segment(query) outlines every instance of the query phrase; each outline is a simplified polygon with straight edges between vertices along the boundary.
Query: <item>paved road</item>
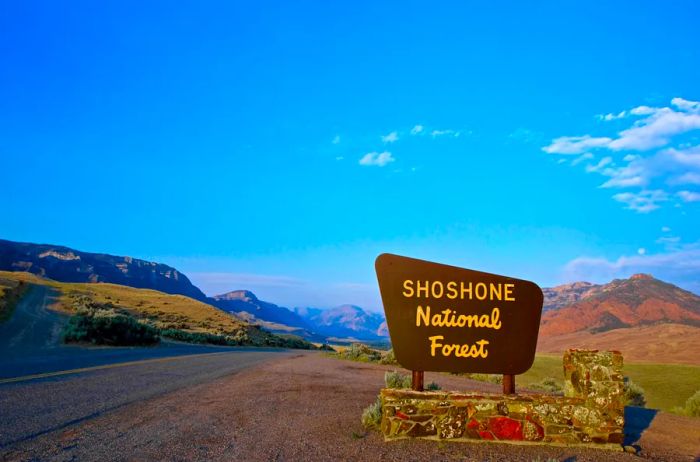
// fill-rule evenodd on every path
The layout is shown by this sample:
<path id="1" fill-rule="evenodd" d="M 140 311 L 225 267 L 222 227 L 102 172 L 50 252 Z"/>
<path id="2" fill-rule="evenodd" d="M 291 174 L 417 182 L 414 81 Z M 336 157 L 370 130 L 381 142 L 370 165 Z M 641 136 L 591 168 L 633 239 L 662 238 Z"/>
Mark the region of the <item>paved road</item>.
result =
<path id="1" fill-rule="evenodd" d="M 297 354 L 298 352 L 259 350 L 251 348 L 208 354 L 152 359 L 130 364 L 115 364 L 77 373 L 0 384 L 0 454 L 18 444 L 93 418 L 131 403 L 142 401 L 179 389 L 210 381 L 237 372 L 266 360 Z"/>
<path id="2" fill-rule="evenodd" d="M 154 347 L 88 347 L 72 345 L 65 345 L 60 342 L 60 333 L 69 316 L 47 309 L 57 295 L 53 289 L 43 286 L 33 286 L 18 303 L 11 318 L 0 325 L 0 383 L 5 379 L 49 372 L 67 370 L 146 359 L 225 351 L 231 351 L 229 347 L 194 345 L 171 342 L 164 342 Z"/>
<path id="3" fill-rule="evenodd" d="M 60 343 L 61 331 L 69 316 L 46 309 L 57 295 L 50 287 L 36 286 L 31 288 L 18 303 L 11 318 L 0 325 L 0 455 L 14 445 L 92 418 L 125 405 L 228 375 L 266 360 L 291 354 L 283 350 L 205 346 L 174 343 L 163 343 L 156 347 L 127 347 L 123 348 L 70 346 Z"/>

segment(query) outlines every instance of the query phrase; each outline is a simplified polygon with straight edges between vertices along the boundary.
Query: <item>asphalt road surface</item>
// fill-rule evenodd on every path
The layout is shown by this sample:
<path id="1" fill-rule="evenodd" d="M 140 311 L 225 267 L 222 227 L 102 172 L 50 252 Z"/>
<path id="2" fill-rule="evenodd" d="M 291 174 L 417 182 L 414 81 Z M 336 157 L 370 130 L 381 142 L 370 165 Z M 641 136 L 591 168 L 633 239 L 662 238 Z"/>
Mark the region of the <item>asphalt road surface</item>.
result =
<path id="1" fill-rule="evenodd" d="M 298 353 L 250 348 L 231 350 L 225 352 L 152 359 L 133 363 L 106 365 L 76 373 L 63 373 L 46 377 L 0 383 L 0 453 L 10 449 L 15 445 L 96 417 L 124 406 L 235 373 L 264 361 Z"/>
<path id="2" fill-rule="evenodd" d="M 291 354 L 284 350 L 206 346 L 164 342 L 157 347 L 89 347 L 63 345 L 60 340 L 60 333 L 70 317 L 48 309 L 56 294 L 50 287 L 36 286 L 31 288 L 18 303 L 11 318 L 0 325 L 0 455 L 14 445 L 95 417 L 128 404 L 155 397 L 172 391 L 210 381 L 237 372 L 266 360 Z"/>

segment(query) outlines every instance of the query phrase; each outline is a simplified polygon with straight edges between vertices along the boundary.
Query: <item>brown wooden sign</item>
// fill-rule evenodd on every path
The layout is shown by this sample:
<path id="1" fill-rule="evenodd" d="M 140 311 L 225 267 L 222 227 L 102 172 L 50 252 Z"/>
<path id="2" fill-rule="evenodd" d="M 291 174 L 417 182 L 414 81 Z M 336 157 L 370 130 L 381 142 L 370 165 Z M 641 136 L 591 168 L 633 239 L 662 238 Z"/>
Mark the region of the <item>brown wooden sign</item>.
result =
<path id="1" fill-rule="evenodd" d="M 531 367 L 534 359 L 543 300 L 542 290 L 533 282 L 429 262 L 391 254 L 382 254 L 376 259 L 375 266 L 392 344 L 397 361 L 406 368 L 417 371 L 474 372 L 500 374 L 522 374 Z"/>

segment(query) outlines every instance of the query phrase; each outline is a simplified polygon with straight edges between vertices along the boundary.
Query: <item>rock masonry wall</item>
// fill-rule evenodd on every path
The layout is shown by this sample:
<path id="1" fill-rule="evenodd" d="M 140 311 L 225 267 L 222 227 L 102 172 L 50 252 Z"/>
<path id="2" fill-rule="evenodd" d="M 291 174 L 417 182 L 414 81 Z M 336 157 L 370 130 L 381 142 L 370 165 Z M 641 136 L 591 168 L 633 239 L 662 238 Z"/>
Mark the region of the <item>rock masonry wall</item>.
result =
<path id="1" fill-rule="evenodd" d="M 493 395 L 450 392 L 420 392 L 404 389 L 382 389 L 380 393 L 382 408 L 381 428 L 386 440 L 413 437 L 443 440 L 468 441 L 475 440 L 572 445 L 584 445 L 620 449 L 623 441 L 624 397 L 621 354 L 615 351 L 601 352 L 594 350 L 568 350 L 564 356 L 565 396 L 535 394 Z"/>

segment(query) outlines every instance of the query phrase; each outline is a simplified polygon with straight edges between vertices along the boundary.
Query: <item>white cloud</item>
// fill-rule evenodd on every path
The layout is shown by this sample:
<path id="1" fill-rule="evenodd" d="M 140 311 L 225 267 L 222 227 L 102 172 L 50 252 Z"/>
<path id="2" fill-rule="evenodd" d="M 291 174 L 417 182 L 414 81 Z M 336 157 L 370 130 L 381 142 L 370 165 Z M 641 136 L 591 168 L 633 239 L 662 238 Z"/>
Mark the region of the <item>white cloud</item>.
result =
<path id="1" fill-rule="evenodd" d="M 667 233 L 665 232 L 670 232 L 671 230 L 671 228 L 667 226 L 663 226 L 661 229 L 661 231 Z"/>
<path id="2" fill-rule="evenodd" d="M 626 111 L 622 111 L 617 114 L 609 113 L 604 115 L 600 114 L 596 116 L 599 120 L 608 121 L 625 118 L 627 116 L 627 112 Z"/>
<path id="3" fill-rule="evenodd" d="M 672 161 L 678 164 L 700 170 L 700 145 L 697 146 L 689 147 L 685 149 L 680 149 L 670 148 L 663 151 L 664 154 Z"/>
<path id="4" fill-rule="evenodd" d="M 637 193 L 628 192 L 616 194 L 612 196 L 614 200 L 626 204 L 628 209 L 633 210 L 639 213 L 647 213 L 659 208 L 659 203 L 669 200 L 668 195 L 665 191 L 659 190 L 643 190 Z"/>
<path id="5" fill-rule="evenodd" d="M 700 129 L 700 103 L 686 100 L 679 98 L 674 98 L 671 103 L 679 109 L 677 110 L 668 107 L 660 108 L 653 108 L 646 106 L 640 106 L 631 110 L 631 114 L 636 115 L 647 116 L 635 122 L 630 128 L 620 131 L 616 138 L 604 137 L 593 137 L 589 135 L 577 136 L 565 136 L 554 139 L 550 145 L 543 148 L 544 152 L 563 154 L 579 154 L 589 149 L 606 148 L 615 151 L 626 149 L 643 151 L 664 146 L 668 144 L 672 136 Z M 616 116 L 608 114 L 614 118 L 618 118 L 621 113 Z"/>
<path id="6" fill-rule="evenodd" d="M 685 111 L 692 112 L 700 112 L 700 102 L 691 101 L 678 97 L 672 99 L 671 103 L 680 109 Z"/>
<path id="7" fill-rule="evenodd" d="M 574 166 L 586 160 L 588 160 L 594 158 L 594 155 L 591 153 L 585 153 L 580 156 L 573 160 L 572 159 L 571 165 Z"/>
<path id="8" fill-rule="evenodd" d="M 700 185 L 700 173 L 690 172 L 686 173 L 672 179 L 671 182 L 674 184 L 689 184 Z"/>
<path id="9" fill-rule="evenodd" d="M 658 109 L 647 106 L 639 106 L 630 110 L 630 114 L 635 115 L 648 115 L 653 113 Z"/>
<path id="10" fill-rule="evenodd" d="M 692 191 L 683 190 L 677 192 L 677 196 L 681 198 L 684 202 L 699 202 L 700 200 L 700 193 Z"/>
<path id="11" fill-rule="evenodd" d="M 423 125 L 417 124 L 410 130 L 410 134 L 413 135 L 417 135 L 423 132 L 425 127 Z"/>
<path id="12" fill-rule="evenodd" d="M 698 193 L 677 191 L 679 185 L 700 185 L 700 143 L 694 146 L 679 136 L 700 129 L 700 103 L 675 97 L 668 107 L 639 106 L 627 111 L 598 116 L 602 120 L 632 119 L 627 127 L 613 136 L 564 136 L 553 139 L 549 145 L 541 149 L 549 154 L 580 155 L 570 164 L 574 166 L 594 157 L 590 151 L 605 150 L 611 153 L 623 151 L 622 159 L 615 156 L 604 157 L 596 164 L 586 163 L 584 168 L 587 173 L 595 173 L 607 177 L 600 187 L 609 188 L 636 189 L 636 192 L 626 192 L 613 195 L 614 199 L 627 205 L 628 209 L 644 213 L 659 208 L 661 202 L 670 201 L 678 208 L 681 201 L 695 202 Z M 640 153 L 629 153 L 636 150 Z M 644 152 L 652 150 L 650 154 Z"/>
<path id="13" fill-rule="evenodd" d="M 383 167 L 388 164 L 395 161 L 395 159 L 389 151 L 385 151 L 380 153 L 376 152 L 371 152 L 366 154 L 359 160 L 359 164 L 365 166 L 374 166 Z"/>
<path id="14" fill-rule="evenodd" d="M 381 136 L 382 141 L 385 143 L 392 143 L 398 140 L 399 139 L 398 134 L 396 131 L 394 131 L 384 136 Z"/>
<path id="15" fill-rule="evenodd" d="M 341 139 L 339 135 L 336 135 L 332 140 L 332 144 L 334 144 L 336 145 L 340 143 Z"/>
<path id="16" fill-rule="evenodd" d="M 675 111 L 669 108 L 661 108 L 647 117 L 635 123 L 633 127 L 620 132 L 618 138 L 610 142 L 608 147 L 613 150 L 629 149 L 643 151 L 664 146 L 668 144 L 672 136 L 700 129 L 700 114 Z"/>
<path id="17" fill-rule="evenodd" d="M 591 173 L 600 171 L 604 167 L 612 163 L 612 161 L 613 161 L 611 157 L 603 157 L 596 165 L 592 165 L 590 164 L 585 167 L 585 169 L 587 173 Z"/>
<path id="18" fill-rule="evenodd" d="M 344 156 L 336 156 L 335 159 L 337 161 L 339 161 L 344 160 Z"/>
<path id="19" fill-rule="evenodd" d="M 582 136 L 565 136 L 554 139 L 550 145 L 543 148 L 544 152 L 555 154 L 580 154 L 590 149 L 608 146 L 612 139 L 607 137 L 599 137 L 595 138 L 588 135 Z"/>
<path id="20" fill-rule="evenodd" d="M 638 254 L 641 255 L 645 255 L 646 253 L 646 249 L 644 248 L 639 248 L 637 251 Z"/>
<path id="21" fill-rule="evenodd" d="M 448 136 L 459 137 L 461 133 L 460 131 L 456 131 L 451 129 L 439 130 L 436 129 L 431 132 L 431 136 L 433 137 Z"/>

